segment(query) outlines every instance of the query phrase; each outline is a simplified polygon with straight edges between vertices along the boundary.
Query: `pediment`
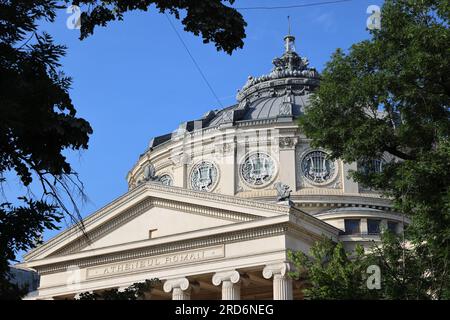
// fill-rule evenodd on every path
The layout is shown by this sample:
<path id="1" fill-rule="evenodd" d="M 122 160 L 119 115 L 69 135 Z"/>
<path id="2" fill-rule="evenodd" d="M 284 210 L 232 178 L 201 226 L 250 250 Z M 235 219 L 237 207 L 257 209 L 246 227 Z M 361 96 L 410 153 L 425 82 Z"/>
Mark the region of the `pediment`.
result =
<path id="1" fill-rule="evenodd" d="M 150 184 L 146 184 L 131 191 L 90 216 L 84 219 L 85 230 L 84 235 L 77 226 L 72 227 L 35 249 L 25 256 L 25 261 L 29 261 L 67 255 L 87 250 L 109 247 L 121 244 L 148 240 L 152 231 L 151 238 L 162 237 L 237 223 L 288 213 L 289 209 L 282 206 L 233 197 L 194 191 L 173 187 Z"/>
<path id="2" fill-rule="evenodd" d="M 131 220 L 106 233 L 81 250 L 86 250 L 97 249 L 122 244 L 146 240 L 152 238 L 158 238 L 198 230 L 205 229 L 235 223 L 233 220 L 220 218 L 213 216 L 195 214 L 190 212 L 186 212 L 161 206 L 152 206 Z"/>

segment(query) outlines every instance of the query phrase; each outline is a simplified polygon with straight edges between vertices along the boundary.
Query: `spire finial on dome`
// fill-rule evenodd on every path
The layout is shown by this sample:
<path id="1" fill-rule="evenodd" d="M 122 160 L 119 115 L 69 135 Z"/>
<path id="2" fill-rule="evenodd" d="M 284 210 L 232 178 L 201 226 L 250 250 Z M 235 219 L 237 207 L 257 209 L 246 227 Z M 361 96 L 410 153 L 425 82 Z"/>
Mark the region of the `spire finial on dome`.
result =
<path id="1" fill-rule="evenodd" d="M 292 34 L 291 33 L 291 27 L 290 20 L 290 16 L 287 16 L 288 22 L 288 35 Z"/>
<path id="2" fill-rule="evenodd" d="M 290 16 L 287 16 L 288 22 L 288 36 L 287 34 L 284 38 L 285 44 L 285 52 L 295 52 L 295 37 L 291 35 L 291 29 Z"/>

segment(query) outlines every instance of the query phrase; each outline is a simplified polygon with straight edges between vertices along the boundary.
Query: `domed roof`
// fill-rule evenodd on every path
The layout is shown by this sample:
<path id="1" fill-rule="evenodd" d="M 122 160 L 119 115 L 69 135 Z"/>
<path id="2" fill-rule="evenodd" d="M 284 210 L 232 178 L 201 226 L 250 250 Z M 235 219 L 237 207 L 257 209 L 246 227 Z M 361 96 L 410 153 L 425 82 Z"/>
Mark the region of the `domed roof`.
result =
<path id="1" fill-rule="evenodd" d="M 238 91 L 237 97 L 238 104 L 219 110 L 208 111 L 201 119 L 183 122 L 173 134 L 168 134 L 152 139 L 149 147 L 151 148 L 170 140 L 175 135 L 185 132 L 191 132 L 195 130 L 208 128 L 247 125 L 255 125 L 262 122 L 285 122 L 292 121 L 304 112 L 304 108 L 309 102 L 311 92 L 319 85 L 319 73 L 313 68 L 309 68 L 307 59 L 296 54 L 294 46 L 295 36 L 288 35 L 284 38 L 285 44 L 285 51 L 282 56 L 273 60 L 274 67 L 269 74 L 258 77 L 249 77 L 242 89 Z"/>
<path id="2" fill-rule="evenodd" d="M 290 96 L 267 97 L 258 99 L 250 103 L 241 117 L 234 122 L 235 126 L 241 122 L 246 121 L 271 120 L 276 121 L 283 121 L 284 117 L 289 119 L 296 118 L 302 114 L 304 110 L 304 108 L 308 103 L 310 94 L 299 96 L 301 95 L 295 95 Z M 240 105 L 234 105 L 234 106 L 218 111 L 217 112 L 215 117 L 208 123 L 207 127 L 216 127 L 229 122 L 228 113 L 237 111 Z"/>

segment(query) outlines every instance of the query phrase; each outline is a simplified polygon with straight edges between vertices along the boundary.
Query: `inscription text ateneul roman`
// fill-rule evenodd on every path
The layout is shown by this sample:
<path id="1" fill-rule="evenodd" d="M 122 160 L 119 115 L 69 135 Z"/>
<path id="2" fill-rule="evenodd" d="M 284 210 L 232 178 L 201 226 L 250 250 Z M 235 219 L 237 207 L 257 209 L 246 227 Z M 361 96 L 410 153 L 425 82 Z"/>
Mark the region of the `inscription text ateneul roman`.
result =
<path id="1" fill-rule="evenodd" d="M 125 273 L 144 270 L 172 265 L 189 263 L 223 257 L 224 255 L 224 250 L 223 246 L 217 246 L 217 247 L 195 250 L 179 253 L 157 256 L 131 261 L 109 265 L 108 266 L 89 268 L 87 271 L 88 278 L 96 277 L 100 277 L 123 273 Z"/>

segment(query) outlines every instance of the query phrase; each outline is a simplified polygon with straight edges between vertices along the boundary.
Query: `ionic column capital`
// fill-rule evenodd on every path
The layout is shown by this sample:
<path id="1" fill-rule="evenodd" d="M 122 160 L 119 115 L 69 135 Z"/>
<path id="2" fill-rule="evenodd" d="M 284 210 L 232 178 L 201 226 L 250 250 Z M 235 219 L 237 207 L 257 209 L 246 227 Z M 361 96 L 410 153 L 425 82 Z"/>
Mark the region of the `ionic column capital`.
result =
<path id="1" fill-rule="evenodd" d="M 190 295 L 191 287 L 188 279 L 186 278 L 179 278 L 175 279 L 170 279 L 165 282 L 163 286 L 163 290 L 167 293 L 173 292 L 172 293 L 172 299 L 175 300 L 188 300 L 190 299 Z"/>
<path id="2" fill-rule="evenodd" d="M 263 270 L 263 277 L 267 279 L 273 278 L 273 300 L 293 300 L 292 279 L 289 278 L 287 273 L 291 270 L 290 264 L 284 262 L 267 265 Z"/>
<path id="3" fill-rule="evenodd" d="M 182 290 L 182 291 L 186 291 L 189 287 L 189 280 L 186 278 L 179 278 L 175 279 L 170 279 L 166 281 L 165 282 L 163 288 L 166 293 L 169 293 L 173 291 L 173 289 L 178 288 Z"/>
<path id="4" fill-rule="evenodd" d="M 234 270 L 229 271 L 219 272 L 213 275 L 212 281 L 215 286 L 219 286 L 222 282 L 226 281 L 230 281 L 231 283 L 235 284 L 239 282 L 241 277 L 238 271 Z"/>
<path id="5" fill-rule="evenodd" d="M 264 269 L 263 270 L 263 276 L 265 279 L 269 279 L 276 276 L 280 277 L 285 277 L 287 274 L 291 269 L 291 267 L 289 263 L 283 262 L 282 263 L 278 263 L 266 265 Z"/>
<path id="6" fill-rule="evenodd" d="M 212 281 L 215 286 L 222 284 L 222 300 L 240 300 L 240 284 L 241 276 L 238 271 L 234 270 L 229 271 L 219 272 L 213 276 Z"/>

